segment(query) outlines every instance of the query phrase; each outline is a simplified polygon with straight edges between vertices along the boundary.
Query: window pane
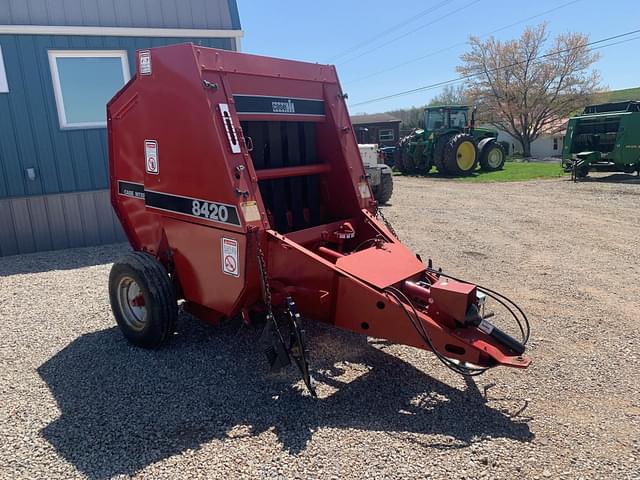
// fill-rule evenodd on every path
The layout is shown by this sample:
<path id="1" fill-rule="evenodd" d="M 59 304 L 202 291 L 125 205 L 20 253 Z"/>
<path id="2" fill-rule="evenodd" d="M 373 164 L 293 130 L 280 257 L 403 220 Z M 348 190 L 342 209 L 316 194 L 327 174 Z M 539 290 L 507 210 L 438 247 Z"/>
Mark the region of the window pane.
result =
<path id="1" fill-rule="evenodd" d="M 106 122 L 106 104 L 125 83 L 122 66 L 122 59 L 118 57 L 57 57 L 56 61 L 64 106 L 67 124 Z"/>
<path id="2" fill-rule="evenodd" d="M 433 110 L 428 112 L 426 124 L 426 130 L 436 130 L 444 126 L 444 113 L 441 111 L 437 111 Z"/>
<path id="3" fill-rule="evenodd" d="M 393 141 L 394 139 L 394 134 L 393 130 L 389 129 L 384 129 L 379 131 L 379 140 L 382 141 Z"/>
<path id="4" fill-rule="evenodd" d="M 463 110 L 452 110 L 450 116 L 451 128 L 464 128 L 467 123 L 467 112 Z"/>

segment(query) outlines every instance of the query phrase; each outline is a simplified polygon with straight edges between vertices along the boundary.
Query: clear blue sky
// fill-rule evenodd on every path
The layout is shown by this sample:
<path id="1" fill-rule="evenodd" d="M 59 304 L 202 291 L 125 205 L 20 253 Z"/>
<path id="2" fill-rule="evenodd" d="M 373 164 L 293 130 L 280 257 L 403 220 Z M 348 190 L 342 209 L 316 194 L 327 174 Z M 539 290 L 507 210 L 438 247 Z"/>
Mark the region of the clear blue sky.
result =
<path id="1" fill-rule="evenodd" d="M 455 70 L 460 55 L 467 47 L 463 44 L 471 34 L 482 35 L 565 4 L 571 0 L 427 0 L 423 1 L 407 0 L 237 0 L 244 34 L 243 52 L 336 65 L 342 84 L 351 104 L 457 77 Z M 639 0 L 578 0 L 576 3 L 524 23 L 512 26 L 493 34 L 500 39 L 516 38 L 526 25 L 535 25 L 547 19 L 551 34 L 578 31 L 588 34 L 591 41 L 640 28 Z M 633 41 L 599 50 L 602 56 L 596 67 L 600 70 L 604 84 L 613 90 L 640 86 L 640 65 L 638 61 L 640 38 Z M 436 89 L 401 97 L 351 108 L 352 113 L 370 113 L 423 104 L 440 91 Z M 425 55 L 429 57 L 366 79 L 361 78 L 384 69 Z M 408 23 L 386 35 L 380 34 L 403 21 Z M 356 45 L 369 41 L 366 45 L 356 50 Z M 432 10 L 417 18 L 416 13 Z"/>

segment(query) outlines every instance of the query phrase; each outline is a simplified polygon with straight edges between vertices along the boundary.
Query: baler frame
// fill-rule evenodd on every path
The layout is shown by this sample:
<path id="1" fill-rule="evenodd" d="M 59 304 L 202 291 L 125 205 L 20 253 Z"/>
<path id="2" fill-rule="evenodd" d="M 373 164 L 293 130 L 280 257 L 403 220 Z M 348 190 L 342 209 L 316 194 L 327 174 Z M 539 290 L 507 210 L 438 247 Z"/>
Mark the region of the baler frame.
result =
<path id="1" fill-rule="evenodd" d="M 267 316 L 267 338 L 276 330 L 274 310 L 283 310 L 289 314 L 293 334 L 298 338 L 283 349 L 283 334 L 271 346 L 277 357 L 278 351 L 294 357 L 304 373 L 307 359 L 297 314 L 355 332 L 433 351 L 442 362 L 460 373 L 475 374 L 497 365 L 525 368 L 531 361 L 523 354 L 529 328 L 520 343 L 491 325 L 482 308 L 482 288 L 447 276 L 425 264 L 399 241 L 390 227 L 376 218 L 380 214 L 367 181 L 335 67 L 240 54 L 185 44 L 138 51 L 138 73 L 108 104 L 109 155 L 112 205 L 137 256 L 116 262 L 110 281 L 113 311 L 126 337 L 136 345 L 155 347 L 165 342 L 177 314 L 173 298 L 183 298 L 186 310 L 215 324 L 220 318 L 239 315 L 248 323 L 252 312 L 261 312 Z M 145 312 L 146 325 L 139 332 L 131 329 L 116 297 L 124 277 L 139 283 L 139 292 L 127 301 Z M 507 308 L 517 319 L 517 307 Z M 306 382 L 312 388 L 307 366 Z"/>

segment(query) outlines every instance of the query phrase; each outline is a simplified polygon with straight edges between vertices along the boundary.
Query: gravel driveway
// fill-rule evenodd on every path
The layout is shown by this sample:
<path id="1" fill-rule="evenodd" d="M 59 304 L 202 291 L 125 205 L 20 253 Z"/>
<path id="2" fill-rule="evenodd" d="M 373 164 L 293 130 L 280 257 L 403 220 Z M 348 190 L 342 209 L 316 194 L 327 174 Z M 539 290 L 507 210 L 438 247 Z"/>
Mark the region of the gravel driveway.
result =
<path id="1" fill-rule="evenodd" d="M 429 352 L 368 340 L 309 322 L 308 333 L 313 368 L 320 381 L 318 401 L 302 390 L 295 371 L 266 376 L 263 357 L 254 347 L 260 330 L 230 323 L 216 329 L 184 316 L 169 347 L 152 353 L 129 346 L 114 326 L 107 295 L 107 279 L 111 261 L 127 249 L 121 245 L 0 259 L 0 478 L 144 477 L 151 478 L 607 478 L 640 478 L 640 242 L 640 181 L 605 181 L 601 178 L 576 184 L 563 180 L 486 184 L 397 177 L 392 205 L 384 210 L 405 243 L 449 273 L 498 289 L 516 300 L 529 314 L 533 329 L 529 352 L 534 361 L 527 371 L 498 368 L 470 382 L 448 371 Z"/>

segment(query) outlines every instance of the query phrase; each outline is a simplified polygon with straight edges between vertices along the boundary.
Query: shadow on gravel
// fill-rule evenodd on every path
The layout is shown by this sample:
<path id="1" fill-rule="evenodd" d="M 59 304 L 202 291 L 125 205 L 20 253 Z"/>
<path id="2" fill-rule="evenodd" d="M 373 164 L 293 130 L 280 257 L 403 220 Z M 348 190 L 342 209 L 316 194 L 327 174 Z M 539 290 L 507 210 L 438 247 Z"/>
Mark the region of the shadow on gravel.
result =
<path id="1" fill-rule="evenodd" d="M 363 337 L 311 322 L 307 325 L 308 341 L 313 354 L 312 366 L 319 383 L 320 399 L 314 399 L 298 388 L 298 374 L 293 367 L 285 374 L 267 375 L 263 354 L 254 350 L 261 329 L 214 328 L 184 316 L 170 345 L 160 351 L 145 351 L 129 346 L 116 328 L 95 332 L 78 338 L 40 367 L 38 371 L 56 399 L 61 411 L 60 417 L 40 431 L 60 455 L 91 478 L 105 478 L 120 474 L 131 474 L 150 464 L 211 441 L 272 431 L 290 455 L 303 451 L 319 427 L 380 431 L 400 437 L 404 434 L 421 433 L 444 435 L 451 438 L 450 442 L 439 437 L 436 444 L 424 444 L 408 436 L 403 440 L 428 448 L 462 448 L 483 436 L 500 437 L 526 442 L 534 438 L 524 418 L 515 419 L 487 406 L 473 381 L 467 382 L 467 390 L 460 391 L 430 377 L 406 362 L 384 352 L 385 342 L 366 344 Z M 346 381 L 343 376 L 360 372 Z"/>
<path id="2" fill-rule="evenodd" d="M 130 249 L 127 243 L 120 243 L 108 245 L 78 248 L 56 251 L 42 252 L 4 257 L 0 258 L 0 277 L 19 274 L 36 273 L 57 270 L 67 270 L 111 263 Z"/>
<path id="3" fill-rule="evenodd" d="M 578 183 L 611 183 L 634 184 L 640 184 L 640 177 L 634 174 L 615 173 L 610 175 L 602 176 L 597 176 L 591 175 L 585 178 L 578 179 Z"/>

